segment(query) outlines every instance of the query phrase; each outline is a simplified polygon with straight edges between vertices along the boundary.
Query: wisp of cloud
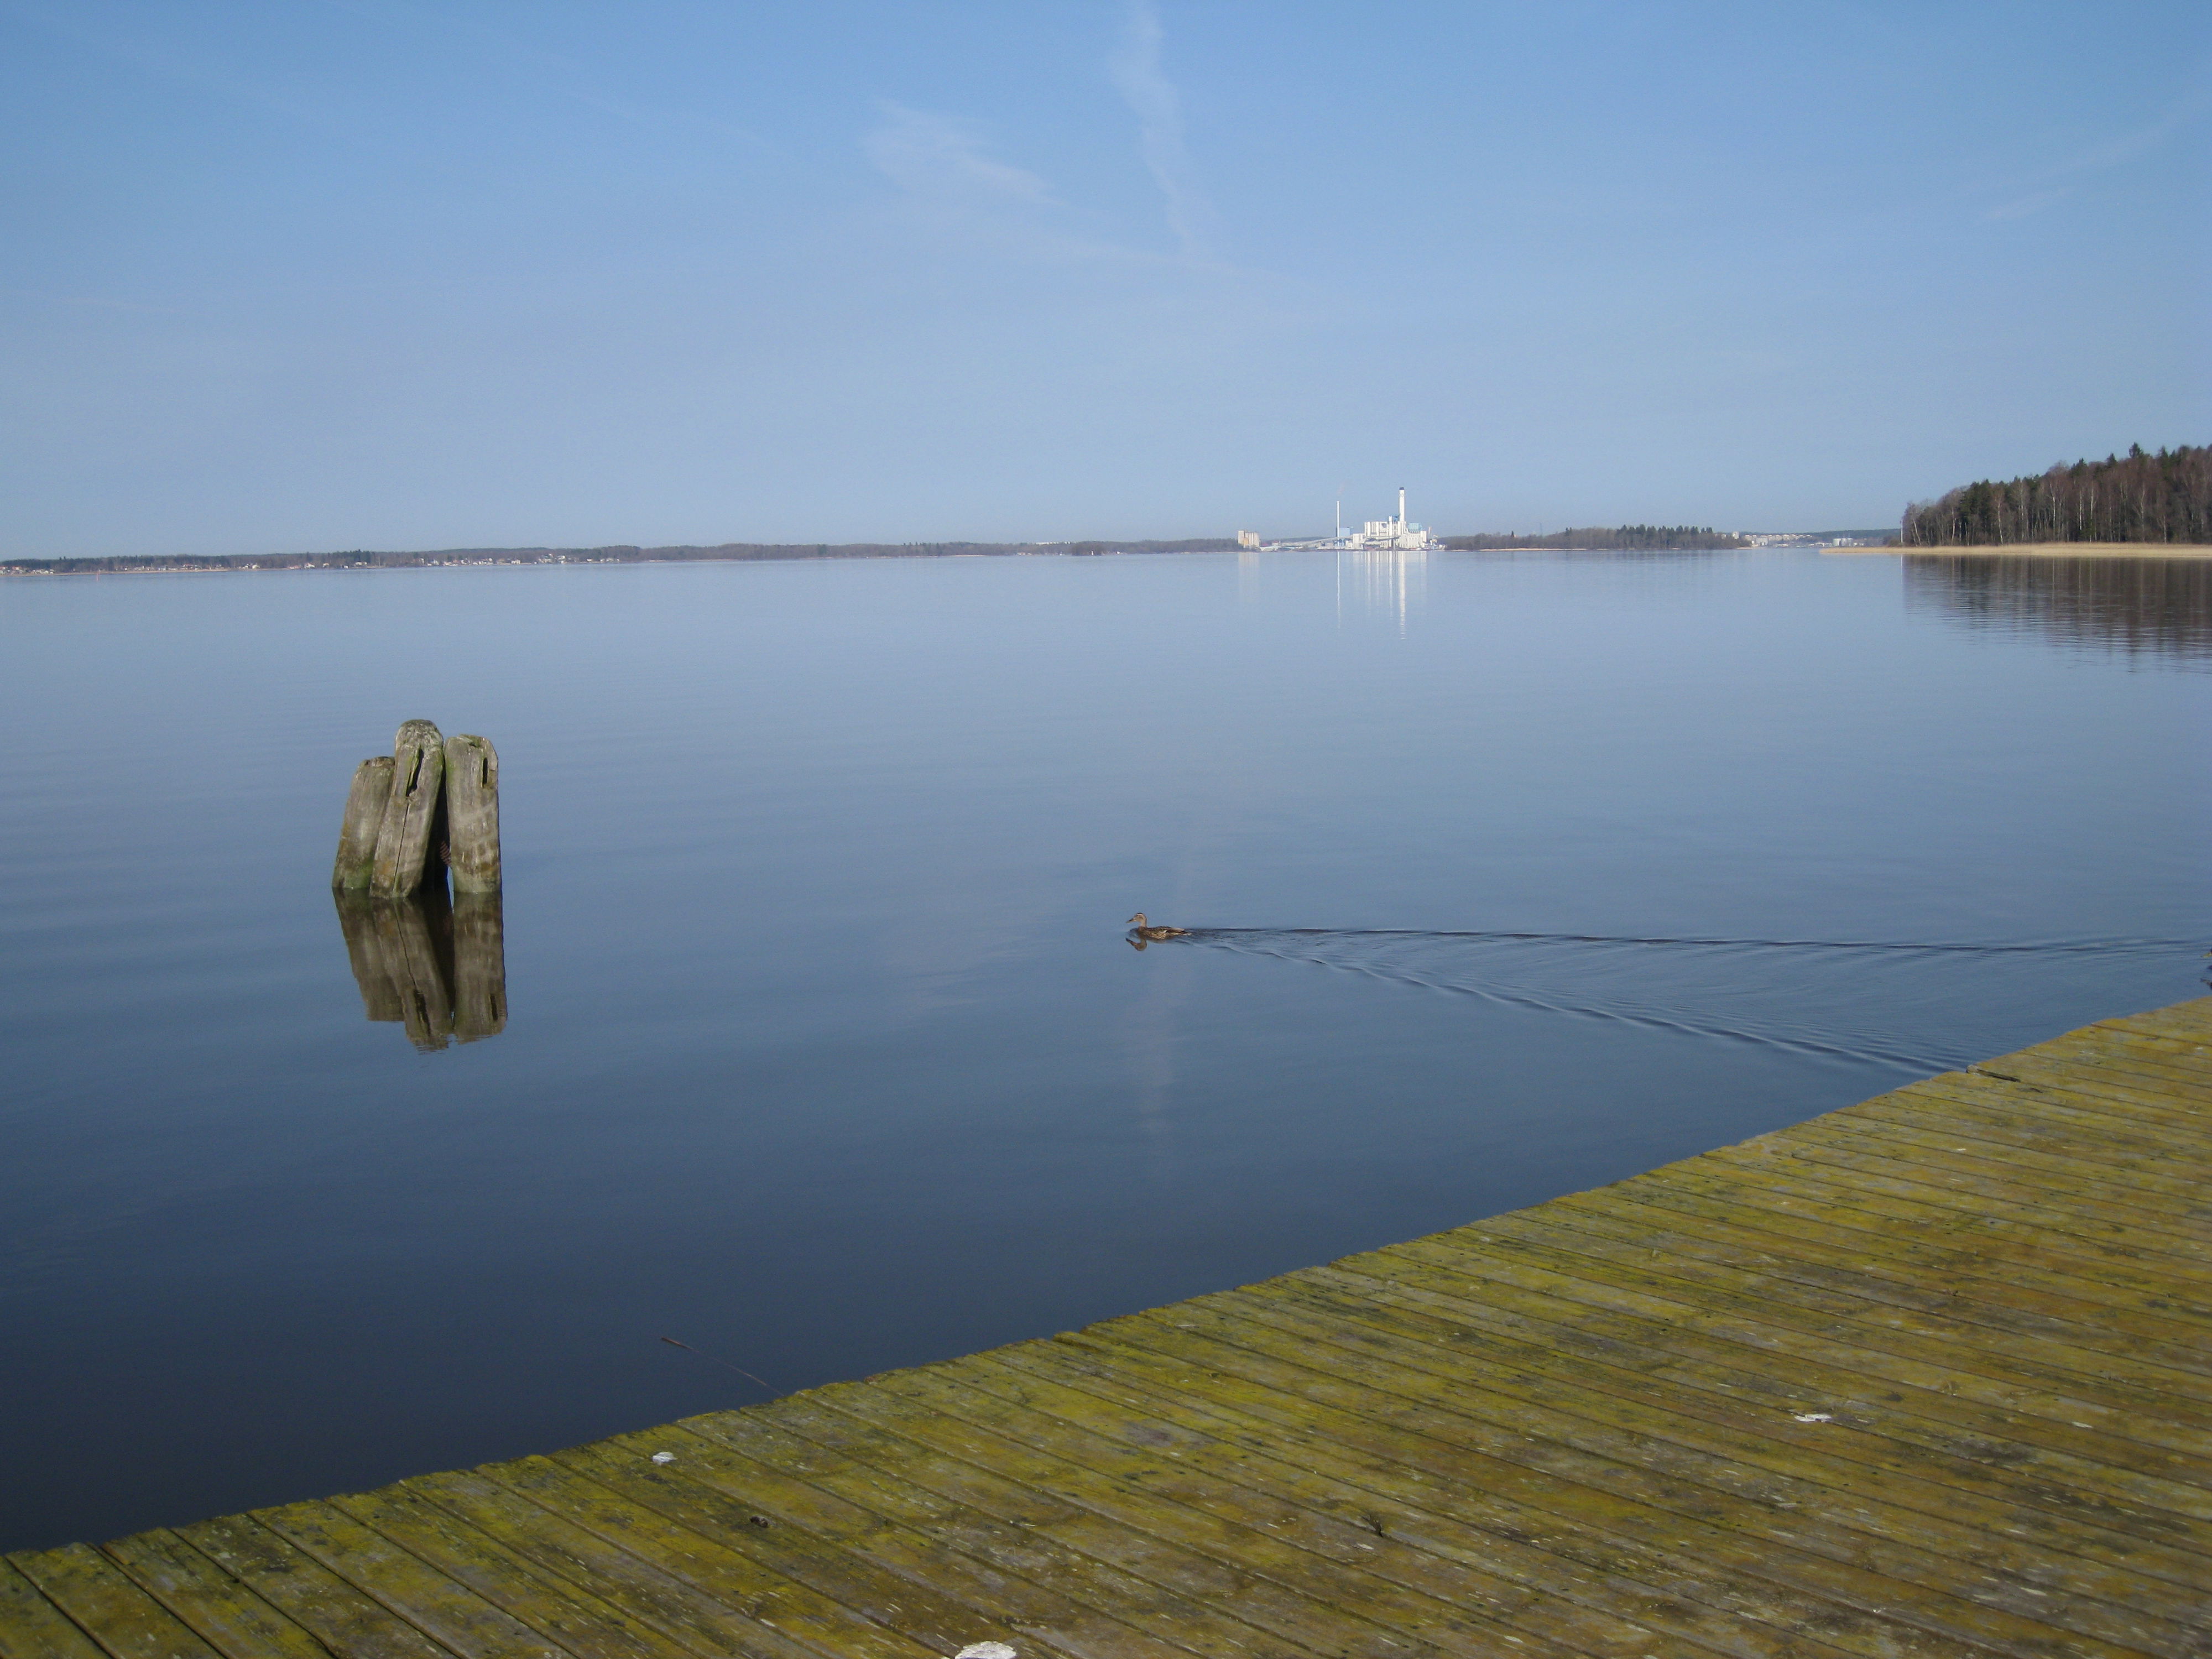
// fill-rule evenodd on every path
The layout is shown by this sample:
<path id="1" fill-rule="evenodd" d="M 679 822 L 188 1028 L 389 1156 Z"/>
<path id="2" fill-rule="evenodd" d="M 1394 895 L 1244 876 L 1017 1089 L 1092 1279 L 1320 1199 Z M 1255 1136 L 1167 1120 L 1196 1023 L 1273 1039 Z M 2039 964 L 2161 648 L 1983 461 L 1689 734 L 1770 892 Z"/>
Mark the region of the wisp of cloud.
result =
<path id="1" fill-rule="evenodd" d="M 943 201 L 996 202 L 1047 206 L 1054 204 L 1048 185 L 1036 173 L 997 160 L 987 154 L 980 131 L 970 123 L 885 101 L 881 106 L 884 120 L 862 141 L 866 153 L 879 171 L 913 196 Z"/>
<path id="2" fill-rule="evenodd" d="M 1179 94 L 1162 68 L 1163 29 L 1156 9 L 1150 0 L 1132 0 L 1122 40 L 1109 58 L 1109 70 L 1114 85 L 1138 118 L 1141 154 L 1164 199 L 1166 217 L 1188 257 L 1210 258 L 1216 222 L 1213 209 L 1193 177 L 1186 148 Z"/>

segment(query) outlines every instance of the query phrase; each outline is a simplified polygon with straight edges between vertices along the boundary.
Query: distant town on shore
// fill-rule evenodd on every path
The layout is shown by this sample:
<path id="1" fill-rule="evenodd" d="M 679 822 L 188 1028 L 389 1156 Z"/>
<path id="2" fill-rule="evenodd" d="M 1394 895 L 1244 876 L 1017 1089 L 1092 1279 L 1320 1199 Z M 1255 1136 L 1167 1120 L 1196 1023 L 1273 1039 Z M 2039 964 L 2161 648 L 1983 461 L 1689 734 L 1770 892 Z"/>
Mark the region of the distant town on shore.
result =
<path id="1" fill-rule="evenodd" d="M 1679 551 L 1786 547 L 1887 545 L 1929 549 L 2030 544 L 2212 544 L 2212 446 L 2183 446 L 2151 453 L 2134 445 L 2126 455 L 2054 465 L 2045 472 L 2003 481 L 1978 481 L 1905 508 L 1900 530 L 1719 532 L 1709 526 L 1638 525 L 1576 527 L 1533 536 L 1509 533 L 1443 536 L 1438 540 L 1449 550 Z M 1083 556 L 1236 551 L 1258 540 L 1247 531 L 1239 536 L 1170 540 L 801 544 L 731 543 L 707 545 L 482 548 L 414 551 L 356 550 L 234 555 L 149 555 L 0 560 L 0 575 L 407 568 L 464 566 L 761 561 L 1057 555 Z"/>

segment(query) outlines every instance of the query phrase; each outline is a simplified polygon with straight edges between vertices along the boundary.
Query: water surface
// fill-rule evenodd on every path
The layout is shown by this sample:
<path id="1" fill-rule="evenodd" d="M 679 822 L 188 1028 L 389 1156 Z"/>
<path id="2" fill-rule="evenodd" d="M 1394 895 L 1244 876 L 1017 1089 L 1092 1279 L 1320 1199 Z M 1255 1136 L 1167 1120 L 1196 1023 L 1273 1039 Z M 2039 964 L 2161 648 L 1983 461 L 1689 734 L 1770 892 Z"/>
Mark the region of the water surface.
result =
<path id="1" fill-rule="evenodd" d="M 10 580 L 1 586 L 0 939 L 6 1050 L 1 1547 L 94 1537 L 516 1454 L 763 1395 L 668 1335 L 787 1390 L 1066 1328 L 1539 1200 L 1844 1105 L 1909 1077 L 2200 991 L 2212 605 L 2203 574 L 1766 554 L 1642 556 L 1018 558 Z M 491 737 L 501 752 L 507 876 L 495 939 L 481 915 L 348 931 L 326 882 L 352 767 L 415 715 Z M 1121 925 L 1137 908 L 1200 932 L 1137 952 Z M 413 985 L 465 1006 L 396 1020 Z"/>

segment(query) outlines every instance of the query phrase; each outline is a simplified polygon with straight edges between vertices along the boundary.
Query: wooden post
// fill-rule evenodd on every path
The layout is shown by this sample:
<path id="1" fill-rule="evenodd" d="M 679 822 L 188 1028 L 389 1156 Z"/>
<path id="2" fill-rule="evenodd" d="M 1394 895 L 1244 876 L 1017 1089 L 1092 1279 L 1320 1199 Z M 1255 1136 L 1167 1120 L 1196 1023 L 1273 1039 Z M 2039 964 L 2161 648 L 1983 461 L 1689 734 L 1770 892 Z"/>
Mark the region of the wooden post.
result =
<path id="1" fill-rule="evenodd" d="M 499 1034 L 506 1024 L 507 1006 L 504 971 L 502 902 L 499 891 L 478 892 L 464 890 L 456 895 L 453 915 L 454 966 L 454 1036 L 459 1042 L 472 1042 Z"/>
<path id="2" fill-rule="evenodd" d="M 391 792 L 378 834 L 370 890 L 376 897 L 404 897 L 415 892 L 422 882 L 442 797 L 444 753 L 442 740 L 434 722 L 410 720 L 400 726 L 395 736 L 394 771 Z"/>
<path id="3" fill-rule="evenodd" d="M 491 743 L 478 735 L 458 734 L 446 740 L 444 775 L 447 795 L 447 854 L 454 893 L 498 893 L 501 882 L 498 789 L 498 758 Z"/>
<path id="4" fill-rule="evenodd" d="M 395 762 L 392 756 L 377 756 L 360 763 L 348 794 L 332 878 L 333 889 L 349 891 L 366 891 L 371 884 L 373 865 L 382 818 L 391 793 Z"/>

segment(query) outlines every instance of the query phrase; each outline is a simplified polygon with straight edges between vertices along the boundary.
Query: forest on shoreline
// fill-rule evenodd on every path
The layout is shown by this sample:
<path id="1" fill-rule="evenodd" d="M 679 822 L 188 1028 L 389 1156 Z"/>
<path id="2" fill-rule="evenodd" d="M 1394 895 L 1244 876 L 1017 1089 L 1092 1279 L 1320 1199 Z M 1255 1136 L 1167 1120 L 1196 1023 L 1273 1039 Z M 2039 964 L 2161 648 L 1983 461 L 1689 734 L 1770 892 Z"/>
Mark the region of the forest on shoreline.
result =
<path id="1" fill-rule="evenodd" d="M 2188 445 L 2148 453 L 2137 444 L 2124 456 L 2055 465 L 2041 474 L 2001 481 L 1980 481 L 1953 489 L 1934 501 L 1911 503 L 1905 510 L 1898 544 L 1907 547 L 1946 547 L 2068 543 L 2212 544 L 2212 447 Z"/>

